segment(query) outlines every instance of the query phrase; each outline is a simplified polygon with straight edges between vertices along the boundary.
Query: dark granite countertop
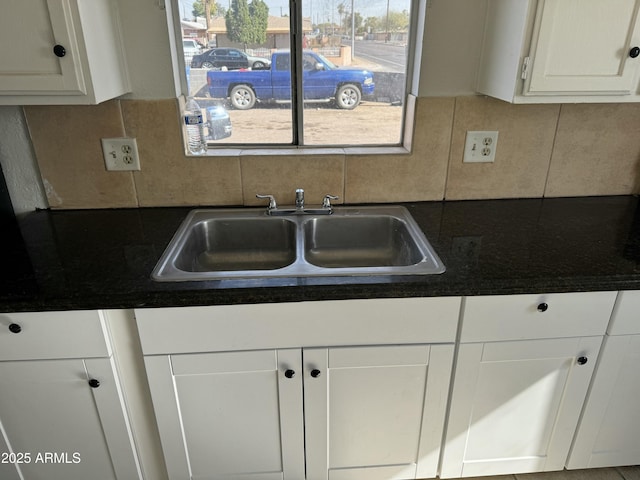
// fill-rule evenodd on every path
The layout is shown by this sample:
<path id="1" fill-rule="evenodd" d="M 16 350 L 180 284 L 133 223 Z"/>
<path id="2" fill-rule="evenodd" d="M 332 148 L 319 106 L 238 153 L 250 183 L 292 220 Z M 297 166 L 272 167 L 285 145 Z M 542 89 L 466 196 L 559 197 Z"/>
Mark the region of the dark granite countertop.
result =
<path id="1" fill-rule="evenodd" d="M 152 269 L 190 208 L 152 208 L 108 210 L 41 211 L 29 214 L 19 222 L 19 227 L 3 227 L 2 267 L 0 271 L 0 311 L 24 311 L 153 307 L 361 298 L 470 295 L 640 289 L 640 210 L 636 196 L 549 199 L 431 202 L 403 204 L 408 208 L 447 267 L 445 274 L 428 276 L 287 278 L 196 282 L 158 283 L 149 279 Z"/>

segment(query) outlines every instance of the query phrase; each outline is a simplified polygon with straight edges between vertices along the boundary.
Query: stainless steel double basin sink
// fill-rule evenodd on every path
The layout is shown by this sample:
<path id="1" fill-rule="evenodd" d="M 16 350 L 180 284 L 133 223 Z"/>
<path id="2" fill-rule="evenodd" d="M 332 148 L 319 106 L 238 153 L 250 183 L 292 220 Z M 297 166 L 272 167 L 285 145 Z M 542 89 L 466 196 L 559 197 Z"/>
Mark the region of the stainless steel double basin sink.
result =
<path id="1" fill-rule="evenodd" d="M 406 208 L 399 206 L 376 207 L 333 207 L 332 214 L 314 214 L 268 215 L 266 209 L 199 209 L 191 211 L 179 228 L 153 271 L 152 278 L 157 281 L 165 282 L 243 278 L 378 275 L 414 275 L 437 274 L 445 271 L 445 267 Z"/>

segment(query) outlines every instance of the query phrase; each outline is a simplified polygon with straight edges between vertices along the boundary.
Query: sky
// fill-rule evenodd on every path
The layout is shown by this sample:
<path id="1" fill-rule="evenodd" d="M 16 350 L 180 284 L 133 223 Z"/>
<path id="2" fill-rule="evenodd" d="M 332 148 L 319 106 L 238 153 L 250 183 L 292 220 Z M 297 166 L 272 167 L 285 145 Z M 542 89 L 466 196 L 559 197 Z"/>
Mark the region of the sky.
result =
<path id="1" fill-rule="evenodd" d="M 330 18 L 332 11 L 335 16 L 334 20 L 338 23 L 338 13 L 337 8 L 340 3 L 344 2 L 347 11 L 350 11 L 352 0 L 303 0 L 303 15 L 306 17 L 313 16 L 313 21 L 325 21 Z M 364 17 L 373 16 L 383 16 L 386 14 L 387 2 L 388 1 L 390 10 L 395 11 L 409 10 L 410 0 L 354 0 L 354 9 Z M 288 14 L 288 0 L 265 0 L 270 10 L 270 15 L 275 16 L 280 16 L 281 14 Z M 192 7 L 194 0 L 179 0 L 180 17 L 191 17 Z M 219 0 L 227 9 L 231 0 Z"/>

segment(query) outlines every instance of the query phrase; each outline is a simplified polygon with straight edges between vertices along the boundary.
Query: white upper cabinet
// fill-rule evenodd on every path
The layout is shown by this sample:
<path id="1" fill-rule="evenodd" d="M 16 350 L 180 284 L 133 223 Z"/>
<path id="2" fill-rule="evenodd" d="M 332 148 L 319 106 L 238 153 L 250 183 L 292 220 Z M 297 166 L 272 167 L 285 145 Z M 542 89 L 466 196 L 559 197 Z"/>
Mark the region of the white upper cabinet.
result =
<path id="1" fill-rule="evenodd" d="M 515 103 L 606 102 L 631 102 L 640 101 L 639 81 L 640 59 L 640 27 L 639 22 L 640 0 L 612 0 L 605 2 L 596 0 L 489 0 L 477 92 Z"/>
<path id="2" fill-rule="evenodd" d="M 121 95 L 130 91 L 126 65 L 121 39 L 117 7 L 114 0 L 4 0 L 0 17 L 0 34 L 4 47 L 0 51 L 0 105 L 67 104 L 95 104 Z"/>

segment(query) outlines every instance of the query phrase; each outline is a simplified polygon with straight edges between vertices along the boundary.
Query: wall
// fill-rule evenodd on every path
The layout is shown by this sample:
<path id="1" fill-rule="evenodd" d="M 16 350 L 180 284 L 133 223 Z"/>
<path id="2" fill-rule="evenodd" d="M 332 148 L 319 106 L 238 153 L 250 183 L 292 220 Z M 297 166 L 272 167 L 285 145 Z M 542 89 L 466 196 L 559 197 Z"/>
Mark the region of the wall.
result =
<path id="1" fill-rule="evenodd" d="M 268 192 L 276 195 L 279 201 L 292 203 L 295 188 L 304 187 L 309 199 L 320 198 L 329 191 L 348 203 L 434 200 L 628 194 L 640 192 L 637 177 L 640 141 L 636 134 L 640 119 L 640 104 L 532 105 L 515 105 L 479 96 L 423 97 L 417 99 L 413 152 L 409 155 L 338 155 L 303 156 L 298 153 L 279 156 L 191 157 L 184 157 L 178 121 L 177 100 L 116 100 L 89 107 L 24 107 L 43 178 L 48 187 L 48 199 L 52 208 L 95 208 L 180 205 L 256 205 L 255 193 Z M 100 137 L 121 135 L 136 136 L 142 164 L 141 172 L 106 172 L 103 165 Z M 463 147 L 467 130 L 495 130 L 500 131 L 495 164 L 462 164 Z M 68 144 L 76 145 L 77 154 L 68 153 Z"/>
<path id="2" fill-rule="evenodd" d="M 53 107 L 26 107 L 25 111 L 36 156 L 51 208 L 99 208 L 178 205 L 256 205 L 255 192 L 268 190 L 284 202 L 293 201 L 293 189 L 303 186 L 311 198 L 321 198 L 326 192 L 337 193 L 347 203 L 463 199 L 622 194 L 638 193 L 637 165 L 640 158 L 640 138 L 636 133 L 640 120 L 640 104 L 610 105 L 514 105 L 473 95 L 486 2 L 482 0 L 430 0 L 427 6 L 427 20 L 420 72 L 412 155 L 337 155 L 309 156 L 294 154 L 265 158 L 259 156 L 184 158 L 168 45 L 169 37 L 165 17 L 156 0 L 119 0 L 134 93 L 97 106 Z M 105 172 L 100 147 L 100 137 L 130 135 L 138 139 L 142 166 L 142 172 Z M 496 130 L 500 132 L 495 164 L 462 164 L 462 150 L 466 130 Z M 2 158 L 4 166 L 15 167 L 22 160 Z M 19 142 L 25 151 L 32 149 L 28 142 Z M 69 153 L 68 145 L 75 145 L 74 151 Z"/>
<path id="3" fill-rule="evenodd" d="M 0 161 L 6 180 L 8 190 L 11 197 L 14 210 L 17 214 L 25 213 L 38 208 L 44 208 L 48 206 L 34 153 L 26 126 L 23 112 L 20 107 L 2 106 L 0 110 Z"/>

